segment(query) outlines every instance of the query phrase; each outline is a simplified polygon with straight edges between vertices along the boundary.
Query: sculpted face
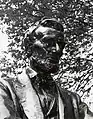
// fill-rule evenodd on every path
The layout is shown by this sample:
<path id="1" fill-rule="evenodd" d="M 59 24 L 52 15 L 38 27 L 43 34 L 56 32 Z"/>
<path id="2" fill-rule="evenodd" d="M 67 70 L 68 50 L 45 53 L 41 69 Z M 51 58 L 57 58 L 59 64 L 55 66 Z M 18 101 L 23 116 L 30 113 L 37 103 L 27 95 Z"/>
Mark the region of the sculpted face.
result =
<path id="1" fill-rule="evenodd" d="M 39 71 L 41 71 L 49 73 L 54 73 L 58 71 L 59 65 L 59 60 L 62 54 L 62 50 L 63 50 L 65 44 L 63 38 L 64 40 L 64 36 L 63 33 L 60 29 L 64 28 L 60 25 L 62 24 L 57 23 L 54 21 L 49 21 L 47 20 L 42 22 L 41 23 L 39 27 L 35 29 L 34 34 L 34 39 L 35 39 L 33 44 L 32 53 L 32 54 L 30 58 L 32 67 L 36 70 Z"/>

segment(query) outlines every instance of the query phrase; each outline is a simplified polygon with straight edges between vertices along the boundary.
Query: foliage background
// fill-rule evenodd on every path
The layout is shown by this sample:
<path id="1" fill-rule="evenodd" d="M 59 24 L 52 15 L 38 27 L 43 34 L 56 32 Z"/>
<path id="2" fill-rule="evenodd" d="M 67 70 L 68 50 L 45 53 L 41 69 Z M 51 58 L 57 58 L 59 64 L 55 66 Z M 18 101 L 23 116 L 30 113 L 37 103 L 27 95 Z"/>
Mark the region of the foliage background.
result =
<path id="1" fill-rule="evenodd" d="M 91 0 L 0 0 L 0 19 L 1 23 L 0 25 L 6 24 L 7 28 L 6 32 L 9 36 L 9 40 L 8 51 L 5 51 L 3 56 L 0 60 L 0 69 L 2 73 L 2 77 L 6 77 L 10 76 L 10 74 L 14 76 L 21 72 L 22 68 L 26 66 L 28 62 L 24 52 L 23 40 L 25 32 L 30 26 L 39 21 L 42 17 L 55 18 L 60 21 L 63 25 L 65 31 L 64 32 L 66 44 L 66 46 L 64 50 L 64 54 L 61 59 L 60 62 L 60 70 L 57 76 L 55 76 L 58 84 L 65 88 L 78 93 L 82 98 L 85 101 L 87 101 L 88 105 L 93 105 L 93 101 L 91 100 L 93 97 L 88 100 L 89 98 L 86 97 L 91 97 L 93 88 L 93 80 L 92 82 L 93 76 L 93 24 L 93 1 Z M 7 56 L 10 54 L 13 58 Z"/>

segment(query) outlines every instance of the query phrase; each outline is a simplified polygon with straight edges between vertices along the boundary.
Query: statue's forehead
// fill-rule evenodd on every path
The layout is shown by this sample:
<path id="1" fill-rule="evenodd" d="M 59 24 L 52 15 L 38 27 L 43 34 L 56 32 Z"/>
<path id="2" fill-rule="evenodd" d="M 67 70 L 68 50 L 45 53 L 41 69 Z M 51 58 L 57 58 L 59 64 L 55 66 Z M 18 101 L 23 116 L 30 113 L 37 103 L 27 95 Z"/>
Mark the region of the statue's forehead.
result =
<path id="1" fill-rule="evenodd" d="M 61 26 L 61 23 L 54 19 L 46 19 L 42 20 L 40 24 L 47 23 L 54 23 L 55 24 L 59 23 Z"/>
<path id="2" fill-rule="evenodd" d="M 58 32 L 58 31 L 52 28 L 40 26 L 41 27 L 39 27 L 35 30 L 36 34 L 41 33 L 45 35 L 48 34 L 53 35 L 50 33 L 54 33 Z"/>
<path id="3" fill-rule="evenodd" d="M 63 26 L 61 23 L 56 20 L 52 19 L 44 19 L 46 20 L 42 20 L 40 24 L 41 26 L 53 28 L 62 32 L 64 31 Z"/>

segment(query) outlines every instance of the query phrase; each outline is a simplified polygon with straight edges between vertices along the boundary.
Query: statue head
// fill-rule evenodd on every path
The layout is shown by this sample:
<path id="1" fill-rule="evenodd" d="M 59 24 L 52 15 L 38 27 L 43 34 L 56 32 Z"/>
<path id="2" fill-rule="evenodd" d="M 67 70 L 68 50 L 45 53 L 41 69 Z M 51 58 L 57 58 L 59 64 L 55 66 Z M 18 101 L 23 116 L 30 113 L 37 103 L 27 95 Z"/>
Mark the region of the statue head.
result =
<path id="1" fill-rule="evenodd" d="M 38 72 L 40 71 L 41 72 L 52 73 L 56 73 L 58 71 L 59 65 L 59 60 L 62 55 L 63 50 L 65 45 L 64 38 L 64 33 L 63 35 L 64 30 L 62 24 L 56 20 L 54 19 L 43 19 L 45 20 L 41 20 L 39 24 L 30 28 L 27 32 L 24 39 L 25 50 L 28 58 L 30 59 L 31 67 Z"/>

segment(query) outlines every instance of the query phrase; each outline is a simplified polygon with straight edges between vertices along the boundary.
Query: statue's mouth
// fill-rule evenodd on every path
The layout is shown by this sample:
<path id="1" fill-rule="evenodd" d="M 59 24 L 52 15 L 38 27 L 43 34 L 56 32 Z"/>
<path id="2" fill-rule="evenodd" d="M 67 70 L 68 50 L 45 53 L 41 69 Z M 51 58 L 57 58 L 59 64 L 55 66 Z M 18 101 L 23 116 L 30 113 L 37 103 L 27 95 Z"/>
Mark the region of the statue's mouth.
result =
<path id="1" fill-rule="evenodd" d="M 48 58 L 48 61 L 53 64 L 58 64 L 59 62 L 59 57 L 57 56 L 52 55 L 51 57 L 51 54 Z"/>
<path id="2" fill-rule="evenodd" d="M 58 64 L 59 62 L 59 60 L 57 59 L 51 58 L 49 59 L 50 63 L 54 64 Z"/>

